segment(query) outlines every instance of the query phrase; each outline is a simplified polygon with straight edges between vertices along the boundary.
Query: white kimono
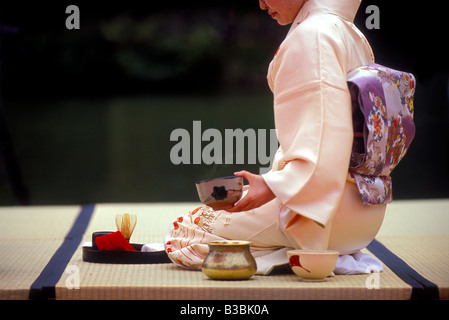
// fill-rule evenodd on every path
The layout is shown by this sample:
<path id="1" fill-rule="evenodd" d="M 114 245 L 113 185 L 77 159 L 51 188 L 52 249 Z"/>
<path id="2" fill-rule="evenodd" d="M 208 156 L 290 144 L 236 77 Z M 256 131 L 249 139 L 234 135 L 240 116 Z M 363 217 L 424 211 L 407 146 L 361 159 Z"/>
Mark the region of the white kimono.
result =
<path id="1" fill-rule="evenodd" d="M 275 265 L 287 262 L 286 250 L 290 248 L 339 250 L 340 254 L 355 254 L 368 245 L 375 237 L 383 221 L 386 205 L 363 206 L 357 187 L 348 172 L 353 136 L 351 100 L 346 80 L 347 73 L 353 68 L 375 62 L 367 38 L 352 24 L 361 0 L 309 0 L 304 4 L 269 67 L 268 81 L 274 96 L 274 114 L 280 147 L 276 154 L 271 171 L 263 175 L 264 180 L 276 196 L 274 200 L 257 209 L 246 212 L 232 213 L 224 211 L 214 211 L 208 207 L 201 207 L 178 219 L 171 225 L 166 237 L 165 248 L 172 261 L 181 267 L 200 268 L 208 250 L 207 242 L 220 239 L 250 240 L 253 244 L 252 250 L 258 265 L 258 273 L 267 274 Z"/>

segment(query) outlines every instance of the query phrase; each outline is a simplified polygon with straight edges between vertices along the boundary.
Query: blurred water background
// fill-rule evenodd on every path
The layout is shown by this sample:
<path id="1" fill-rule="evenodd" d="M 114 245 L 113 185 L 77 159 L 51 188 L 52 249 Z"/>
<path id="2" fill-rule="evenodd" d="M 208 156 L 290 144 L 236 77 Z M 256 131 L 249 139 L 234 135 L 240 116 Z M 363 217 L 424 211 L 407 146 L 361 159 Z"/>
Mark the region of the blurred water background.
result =
<path id="1" fill-rule="evenodd" d="M 271 93 L 266 82 L 267 67 L 288 29 L 277 25 L 267 14 L 259 9 L 257 1 L 169 1 L 161 3 L 130 0 L 125 2 L 103 1 L 46 1 L 36 2 L 20 1 L 2 1 L 0 5 L 1 111 L 4 117 L 3 129 L 7 130 L 24 184 L 30 196 L 21 202 L 36 205 L 123 202 L 197 201 L 194 181 L 204 178 L 228 175 L 243 168 L 257 173 L 262 164 L 172 164 L 169 152 L 176 143 L 170 140 L 171 132 L 180 127 L 192 133 L 193 121 L 201 121 L 202 131 L 214 127 L 224 134 L 225 129 L 270 129 L 274 127 Z M 378 63 L 415 73 L 418 85 L 415 100 L 416 137 L 407 155 L 393 173 L 393 192 L 395 199 L 449 197 L 448 71 L 444 43 L 436 44 L 434 35 L 448 30 L 442 17 L 434 8 L 409 8 L 404 1 L 363 0 L 355 22 L 371 43 Z M 0 161 L 0 205 L 14 205 L 22 200 L 14 194 L 4 161 Z M 80 8 L 80 30 L 67 30 L 65 8 L 72 3 Z M 367 29 L 365 8 L 372 3 L 380 8 L 380 29 Z"/>

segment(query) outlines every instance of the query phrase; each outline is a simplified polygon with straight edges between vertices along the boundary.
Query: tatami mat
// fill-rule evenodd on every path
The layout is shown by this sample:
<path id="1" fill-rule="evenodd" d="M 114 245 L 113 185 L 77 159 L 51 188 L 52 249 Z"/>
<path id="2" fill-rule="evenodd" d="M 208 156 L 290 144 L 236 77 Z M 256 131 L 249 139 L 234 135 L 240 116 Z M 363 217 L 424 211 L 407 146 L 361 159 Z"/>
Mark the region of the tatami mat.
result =
<path id="1" fill-rule="evenodd" d="M 376 238 L 395 254 L 402 259 L 411 267 L 428 280 L 439 286 L 439 299 L 449 299 L 449 199 L 433 199 L 431 200 L 421 200 L 395 201 L 389 204 L 383 225 L 379 233 Z"/>
<path id="2" fill-rule="evenodd" d="M 0 299 L 28 299 L 30 288 L 33 283 L 38 277 L 64 239 L 73 222 L 80 210 L 80 206 L 60 207 L 50 207 L 8 207 L 0 208 Z"/>
<path id="3" fill-rule="evenodd" d="M 293 274 L 272 276 L 254 276 L 250 281 L 216 281 L 210 280 L 200 272 L 180 269 L 171 264 L 153 265 L 112 265 L 83 262 L 81 245 L 68 265 L 78 267 L 80 279 L 80 290 L 67 289 L 67 282 L 71 274 L 64 274 L 56 287 L 56 297 L 60 299 L 198 299 L 224 299 L 228 300 L 265 299 L 409 299 L 412 288 L 402 281 L 388 268 L 378 276 L 379 289 L 367 289 L 367 281 L 371 280 L 372 275 L 336 276 L 321 282 L 304 282 Z M 138 222 L 131 241 L 139 243 L 161 242 L 170 222 L 199 205 L 195 203 L 180 203 L 178 204 L 142 204 L 138 205 L 120 204 L 102 204 L 96 206 L 92 220 L 85 234 L 85 240 L 89 240 L 92 232 L 102 230 L 115 230 L 114 218 L 116 214 L 127 212 L 138 215 Z"/>
<path id="4" fill-rule="evenodd" d="M 67 289 L 64 283 L 68 277 L 64 275 L 56 289 L 56 297 L 60 299 L 130 299 L 173 300 L 177 299 L 186 300 L 256 300 L 260 299 L 277 300 L 308 299 L 406 299 L 410 296 L 411 288 L 405 284 L 388 269 L 379 276 L 379 284 L 382 289 L 367 289 L 366 282 L 370 280 L 370 275 L 340 276 L 329 278 L 321 282 L 304 282 L 294 275 L 255 276 L 245 281 L 216 281 L 208 279 L 202 272 L 179 269 L 172 264 L 150 265 L 119 265 L 115 266 L 87 263 L 75 259 L 70 262 L 80 268 L 80 289 Z"/>
<path id="5" fill-rule="evenodd" d="M 400 236 L 379 236 L 378 239 L 381 242 L 411 267 L 428 280 L 439 286 L 439 299 L 449 299 L 449 235 L 419 235 L 415 236 L 411 235 L 402 235 Z"/>
<path id="6" fill-rule="evenodd" d="M 197 203 L 154 203 L 150 204 L 97 204 L 80 243 L 55 286 L 55 299 L 102 299 L 203 300 L 207 299 L 242 300 L 273 299 L 285 300 L 300 299 L 410 299 L 413 287 L 405 282 L 387 266 L 381 274 L 335 276 L 320 282 L 304 282 L 293 274 L 266 276 L 255 276 L 245 281 L 214 281 L 207 278 L 202 272 L 185 270 L 176 267 L 172 264 L 137 265 L 104 264 L 90 263 L 82 260 L 82 241 L 91 241 L 91 234 L 95 231 L 115 231 L 115 216 L 126 212 L 138 215 L 138 222 L 130 242 L 139 243 L 163 242 L 163 238 L 169 224 L 176 218 L 195 208 Z M 30 287 L 60 246 L 80 211 L 80 206 L 67 207 L 26 207 L 0 208 L 0 299 L 27 299 Z M 384 223 L 377 240 L 421 275 L 438 286 L 440 299 L 449 299 L 449 213 L 449 200 L 397 201 L 389 206 Z"/>

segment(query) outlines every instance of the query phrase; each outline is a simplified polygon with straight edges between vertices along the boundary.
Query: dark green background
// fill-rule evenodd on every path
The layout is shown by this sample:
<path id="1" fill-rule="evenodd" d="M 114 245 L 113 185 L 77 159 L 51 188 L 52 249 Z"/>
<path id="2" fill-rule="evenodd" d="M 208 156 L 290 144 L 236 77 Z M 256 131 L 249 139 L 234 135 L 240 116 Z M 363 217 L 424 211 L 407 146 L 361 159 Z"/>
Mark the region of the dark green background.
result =
<path id="1" fill-rule="evenodd" d="M 111 1 L 3 1 L 0 5 L 1 43 L 1 107 L 22 174 L 31 196 L 31 204 L 74 204 L 112 202 L 197 201 L 194 181 L 202 178 L 232 174 L 234 170 L 245 169 L 257 172 L 261 165 L 173 165 L 170 160 L 170 150 L 175 143 L 170 141 L 170 133 L 178 127 L 192 132 L 192 121 L 202 121 L 202 129 L 215 128 L 224 133 L 225 129 L 273 129 L 272 97 L 266 82 L 267 67 L 288 29 L 277 25 L 266 13 L 260 10 L 256 0 L 230 1 L 171 1 L 156 5 L 150 1 L 115 2 Z M 363 0 L 355 22 L 371 43 L 378 63 L 415 73 L 418 85 L 415 98 L 416 137 L 407 155 L 393 173 L 393 195 L 397 199 L 448 197 L 449 193 L 448 73 L 445 43 L 438 43 L 435 37 L 448 32 L 442 12 L 430 4 L 425 8 L 411 7 L 408 1 L 379 1 Z M 12 193 L 6 170 L 0 163 L 0 205 L 15 205 L 17 201 Z M 65 9 L 71 3 L 80 7 L 81 30 L 67 30 L 65 26 Z M 380 7 L 380 30 L 367 30 L 365 26 L 365 9 L 370 3 Z"/>

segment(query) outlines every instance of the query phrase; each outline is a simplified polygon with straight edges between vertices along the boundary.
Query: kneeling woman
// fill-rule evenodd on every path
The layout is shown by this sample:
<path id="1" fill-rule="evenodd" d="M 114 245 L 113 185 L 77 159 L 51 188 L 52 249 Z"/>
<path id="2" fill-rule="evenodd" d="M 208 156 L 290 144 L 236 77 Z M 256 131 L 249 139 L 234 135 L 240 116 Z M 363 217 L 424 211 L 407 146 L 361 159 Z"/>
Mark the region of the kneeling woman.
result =
<path id="1" fill-rule="evenodd" d="M 260 176 L 245 171 L 236 172 L 249 182 L 244 196 L 232 209 L 216 211 L 206 206 L 197 208 L 173 222 L 166 235 L 165 248 L 171 260 L 179 266 L 199 269 L 208 252 L 207 242 L 221 239 L 248 240 L 252 242 L 252 253 L 256 258 L 259 274 L 268 274 L 274 265 L 287 263 L 286 248 L 309 249 L 334 249 L 345 255 L 356 254 L 373 240 L 381 226 L 387 204 L 363 205 L 356 185 L 348 172 L 353 138 L 351 99 L 346 80 L 347 73 L 354 68 L 374 62 L 372 51 L 365 36 L 352 24 L 361 0 L 260 0 L 260 7 L 281 24 L 292 24 L 289 31 L 269 66 L 268 82 L 274 96 L 274 116 L 280 146 L 276 154 L 271 171 Z"/>

